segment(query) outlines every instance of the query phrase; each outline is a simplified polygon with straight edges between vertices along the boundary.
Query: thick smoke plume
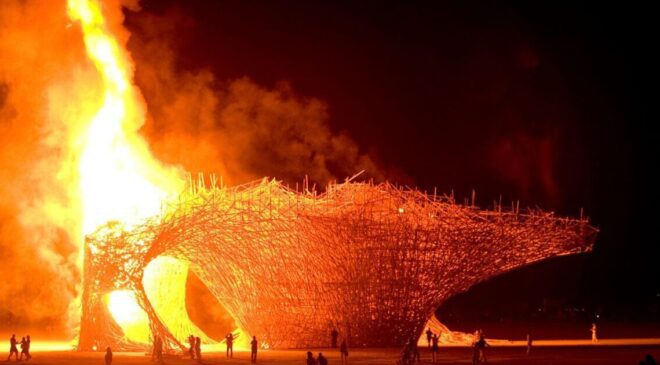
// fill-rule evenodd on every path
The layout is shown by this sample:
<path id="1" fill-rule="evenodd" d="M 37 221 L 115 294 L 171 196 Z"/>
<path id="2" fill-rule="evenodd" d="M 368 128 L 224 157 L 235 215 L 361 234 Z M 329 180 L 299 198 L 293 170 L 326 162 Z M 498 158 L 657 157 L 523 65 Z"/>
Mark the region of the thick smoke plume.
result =
<path id="1" fill-rule="evenodd" d="M 353 140 L 345 134 L 332 132 L 328 125 L 329 116 L 326 104 L 317 99 L 298 96 L 289 83 L 281 82 L 271 89 L 259 85 L 245 77 L 234 80 L 219 80 L 208 70 L 185 71 L 177 69 L 177 60 L 185 55 L 175 53 L 174 39 L 183 25 L 189 26 L 195 21 L 170 10 L 163 15 L 139 14 L 128 47 L 137 63 L 136 82 L 144 94 L 151 116 L 145 131 L 157 156 L 166 161 L 181 164 L 189 171 L 212 171 L 224 176 L 232 183 L 239 183 L 266 176 L 272 176 L 289 181 L 300 181 L 306 174 L 312 181 L 322 184 L 337 178 L 342 179 L 364 169 L 370 177 L 381 177 L 371 158 L 361 153 Z"/>
<path id="2" fill-rule="evenodd" d="M 3 284 L 0 288 L 0 324 L 4 328 L 39 326 L 54 331 L 73 327 L 77 318 L 75 302 L 80 281 L 81 213 L 78 188 L 77 151 L 86 123 L 81 118 L 97 108 L 102 87 L 100 78 L 86 55 L 79 26 L 68 21 L 65 0 L 50 1 L 4 0 L 0 7 L 0 195 L 0 258 L 4 261 L 0 266 Z M 122 2 L 104 0 L 104 9 L 108 24 L 122 45 L 127 44 L 136 64 L 136 83 L 143 91 L 149 114 L 143 132 L 157 157 L 165 162 L 181 165 L 190 172 L 213 172 L 224 177 L 227 183 L 238 183 L 267 175 L 291 181 L 301 180 L 307 174 L 312 181 L 322 184 L 334 179 L 341 179 L 365 168 L 371 177 L 381 177 L 374 164 L 347 135 L 333 132 L 328 125 L 328 109 L 322 101 L 297 95 L 292 86 L 284 82 L 274 88 L 261 87 L 246 77 L 235 80 L 218 80 L 208 70 L 183 71 L 176 68 L 176 57 L 169 38 L 176 30 L 167 17 L 146 16 L 132 37 L 123 26 Z M 136 4 L 123 2 L 132 11 L 138 11 Z"/>

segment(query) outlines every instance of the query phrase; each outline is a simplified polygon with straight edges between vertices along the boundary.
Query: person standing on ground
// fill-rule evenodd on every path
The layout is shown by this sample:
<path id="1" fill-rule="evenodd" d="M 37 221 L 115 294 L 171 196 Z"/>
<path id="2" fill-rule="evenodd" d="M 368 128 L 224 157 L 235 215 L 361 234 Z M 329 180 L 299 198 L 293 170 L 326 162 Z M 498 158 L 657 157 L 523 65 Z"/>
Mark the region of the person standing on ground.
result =
<path id="1" fill-rule="evenodd" d="M 482 330 L 481 332 L 480 330 L 480 337 L 478 341 L 476 342 L 475 346 L 478 352 L 478 360 L 487 363 L 487 360 L 485 355 L 485 351 L 484 351 L 486 346 L 489 346 L 485 339 L 485 337 Z"/>
<path id="2" fill-rule="evenodd" d="M 439 350 L 438 341 L 439 343 L 439 336 L 435 334 L 433 334 L 433 336 L 431 340 L 432 342 L 431 351 L 432 359 L 432 363 L 436 363 L 437 359 L 437 354 Z"/>
<path id="3" fill-rule="evenodd" d="M 429 327 L 425 333 L 426 333 L 427 343 L 429 350 L 431 347 L 432 343 L 432 339 L 433 333 Z"/>
<path id="4" fill-rule="evenodd" d="M 29 360 L 33 357 L 32 356 L 30 352 L 31 343 L 31 339 L 30 335 L 27 335 L 26 338 L 26 354 L 27 360 Z"/>
<path id="5" fill-rule="evenodd" d="M 195 340 L 195 353 L 197 360 L 198 364 L 202 362 L 201 349 L 201 339 L 200 337 L 196 337 Z"/>
<path id="6" fill-rule="evenodd" d="M 19 361 L 22 361 L 24 356 L 25 354 L 26 355 L 26 348 L 27 344 L 25 336 L 24 338 L 23 336 L 20 343 L 21 351 Z M 26 357 L 27 360 L 27 356 L 24 357 Z"/>
<path id="7" fill-rule="evenodd" d="M 597 333 L 597 327 L 595 323 L 592 323 L 591 329 L 592 339 L 592 343 L 594 343 L 594 344 L 598 342 Z"/>
<path id="8" fill-rule="evenodd" d="M 195 337 L 192 335 L 191 334 L 188 338 L 189 348 L 189 355 L 191 360 L 195 358 Z"/>
<path id="9" fill-rule="evenodd" d="M 105 365 L 110 365 L 112 364 L 113 356 L 112 351 L 110 347 L 107 347 L 105 357 Z"/>
<path id="10" fill-rule="evenodd" d="M 533 342 L 531 334 L 528 333 L 527 336 L 527 348 L 526 355 L 528 355 L 529 356 L 531 352 Z"/>
<path id="11" fill-rule="evenodd" d="M 337 348 L 337 341 L 339 333 L 338 332 L 336 329 L 337 328 L 333 328 L 331 332 L 331 347 L 333 348 Z"/>
<path id="12" fill-rule="evenodd" d="M 343 365 L 348 365 L 348 351 L 347 344 L 345 339 L 343 339 L 341 345 L 340 344 L 341 363 Z"/>
<path id="13" fill-rule="evenodd" d="M 233 358 L 233 342 L 234 338 L 232 333 L 228 333 L 226 337 L 227 355 L 226 353 L 227 358 Z"/>
<path id="14" fill-rule="evenodd" d="M 18 362 L 19 354 L 17 347 L 17 341 L 14 333 L 11 337 L 10 340 L 10 350 L 9 355 L 7 361 L 10 361 L 12 355 L 15 355 L 16 362 L 17 360 Z"/>
<path id="15" fill-rule="evenodd" d="M 313 356 L 312 352 L 307 351 L 306 365 L 317 365 L 316 359 Z"/>
<path id="16" fill-rule="evenodd" d="M 328 361 L 327 358 L 324 357 L 322 353 L 320 353 L 318 354 L 317 365 L 328 365 Z"/>
<path id="17" fill-rule="evenodd" d="M 258 342 L 255 335 L 253 338 L 251 342 L 251 362 L 256 363 L 257 356 Z"/>

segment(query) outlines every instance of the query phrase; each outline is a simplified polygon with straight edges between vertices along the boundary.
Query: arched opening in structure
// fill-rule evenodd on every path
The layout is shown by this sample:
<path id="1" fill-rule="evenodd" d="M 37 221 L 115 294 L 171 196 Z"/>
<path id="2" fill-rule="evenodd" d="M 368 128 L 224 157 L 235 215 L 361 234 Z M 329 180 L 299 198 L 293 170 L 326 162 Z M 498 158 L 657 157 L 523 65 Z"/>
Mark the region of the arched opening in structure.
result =
<path id="1" fill-rule="evenodd" d="M 193 270 L 189 270 L 186 283 L 186 292 L 185 303 L 188 315 L 193 323 L 211 338 L 217 340 L 221 340 L 229 333 L 235 330 L 237 326 L 230 314 L 218 301 L 201 279 L 195 274 Z"/>
<path id="2" fill-rule="evenodd" d="M 231 318 L 215 299 L 203 283 L 190 271 L 189 263 L 170 256 L 159 256 L 151 261 L 145 268 L 142 280 L 142 284 L 146 295 L 158 318 L 177 340 L 185 344 L 189 335 L 200 337 L 204 343 L 213 343 L 213 338 L 219 339 L 223 338 L 225 334 L 233 329 Z M 137 343 L 146 344 L 152 342 L 148 316 L 139 303 L 135 292 L 131 290 L 115 290 L 105 295 L 104 300 L 110 314 L 122 331 L 127 340 Z M 203 324 L 201 329 L 198 324 Z M 193 313 L 192 319 L 189 313 Z"/>

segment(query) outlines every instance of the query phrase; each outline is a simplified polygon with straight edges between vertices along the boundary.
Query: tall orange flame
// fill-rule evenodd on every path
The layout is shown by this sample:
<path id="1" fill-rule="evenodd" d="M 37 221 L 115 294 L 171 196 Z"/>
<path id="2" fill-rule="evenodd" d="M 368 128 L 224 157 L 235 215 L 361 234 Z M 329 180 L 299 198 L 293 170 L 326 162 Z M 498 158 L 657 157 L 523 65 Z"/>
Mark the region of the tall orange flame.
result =
<path id="1" fill-rule="evenodd" d="M 79 170 L 83 233 L 88 234 L 109 221 L 118 221 L 129 227 L 145 218 L 159 213 L 163 201 L 174 197 L 183 190 L 184 180 L 181 169 L 164 166 L 153 157 L 139 131 L 145 120 L 146 111 L 140 92 L 133 83 L 133 66 L 129 56 L 121 47 L 109 29 L 103 14 L 100 2 L 96 0 L 68 0 L 68 15 L 71 20 L 79 22 L 82 28 L 87 55 L 93 62 L 103 81 L 103 100 L 89 100 L 102 106 L 90 118 L 80 142 L 80 155 Z M 128 337 L 135 341 L 145 342 L 150 338 L 147 318 L 134 297 L 120 290 L 108 294 L 108 309 Z"/>
<path id="2" fill-rule="evenodd" d="M 83 232 L 87 234 L 109 221 L 119 221 L 129 226 L 160 211 L 163 200 L 176 196 L 182 189 L 185 181 L 179 169 L 164 166 L 154 159 L 139 131 L 145 120 L 145 107 L 139 91 L 133 83 L 133 65 L 125 50 L 121 48 L 106 24 L 99 1 L 91 0 L 68 0 L 68 13 L 71 20 L 79 22 L 83 32 L 86 51 L 102 77 L 104 90 L 102 105 L 91 119 L 82 139 L 79 164 L 80 186 L 83 214 Z"/>

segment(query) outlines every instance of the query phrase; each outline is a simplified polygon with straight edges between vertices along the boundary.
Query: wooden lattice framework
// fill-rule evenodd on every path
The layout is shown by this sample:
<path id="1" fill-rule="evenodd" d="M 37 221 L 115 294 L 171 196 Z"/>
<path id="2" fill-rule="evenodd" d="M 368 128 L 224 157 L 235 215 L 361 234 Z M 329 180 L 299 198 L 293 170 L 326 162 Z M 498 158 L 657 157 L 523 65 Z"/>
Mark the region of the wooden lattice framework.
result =
<path id="1" fill-rule="evenodd" d="M 323 194 L 307 191 L 299 192 L 273 180 L 264 180 L 237 187 L 217 186 L 214 178 L 208 188 L 199 183 L 165 208 L 161 215 L 130 229 L 112 222 L 86 238 L 83 307 L 79 349 L 84 350 L 109 345 L 116 349 L 144 349 L 147 345 L 128 341 L 114 321 L 102 299 L 104 294 L 117 289 L 131 289 L 148 316 L 151 330 L 165 340 L 165 347 L 171 349 L 183 348 L 184 336 L 167 325 L 150 301 L 144 287 L 143 276 L 148 263 L 158 257 L 167 256 L 186 262 L 240 327 L 273 348 L 327 346 L 330 329 L 335 326 L 355 346 L 400 346 L 413 336 L 420 334 L 426 322 L 446 299 L 498 274 L 547 258 L 590 251 L 598 231 L 584 219 L 561 218 L 540 210 L 505 209 L 499 204 L 491 210 L 480 209 L 471 204 L 457 204 L 451 196 L 438 196 L 384 184 L 346 182 L 328 186 Z M 161 280 L 158 290 L 168 291 L 167 280 Z"/>

